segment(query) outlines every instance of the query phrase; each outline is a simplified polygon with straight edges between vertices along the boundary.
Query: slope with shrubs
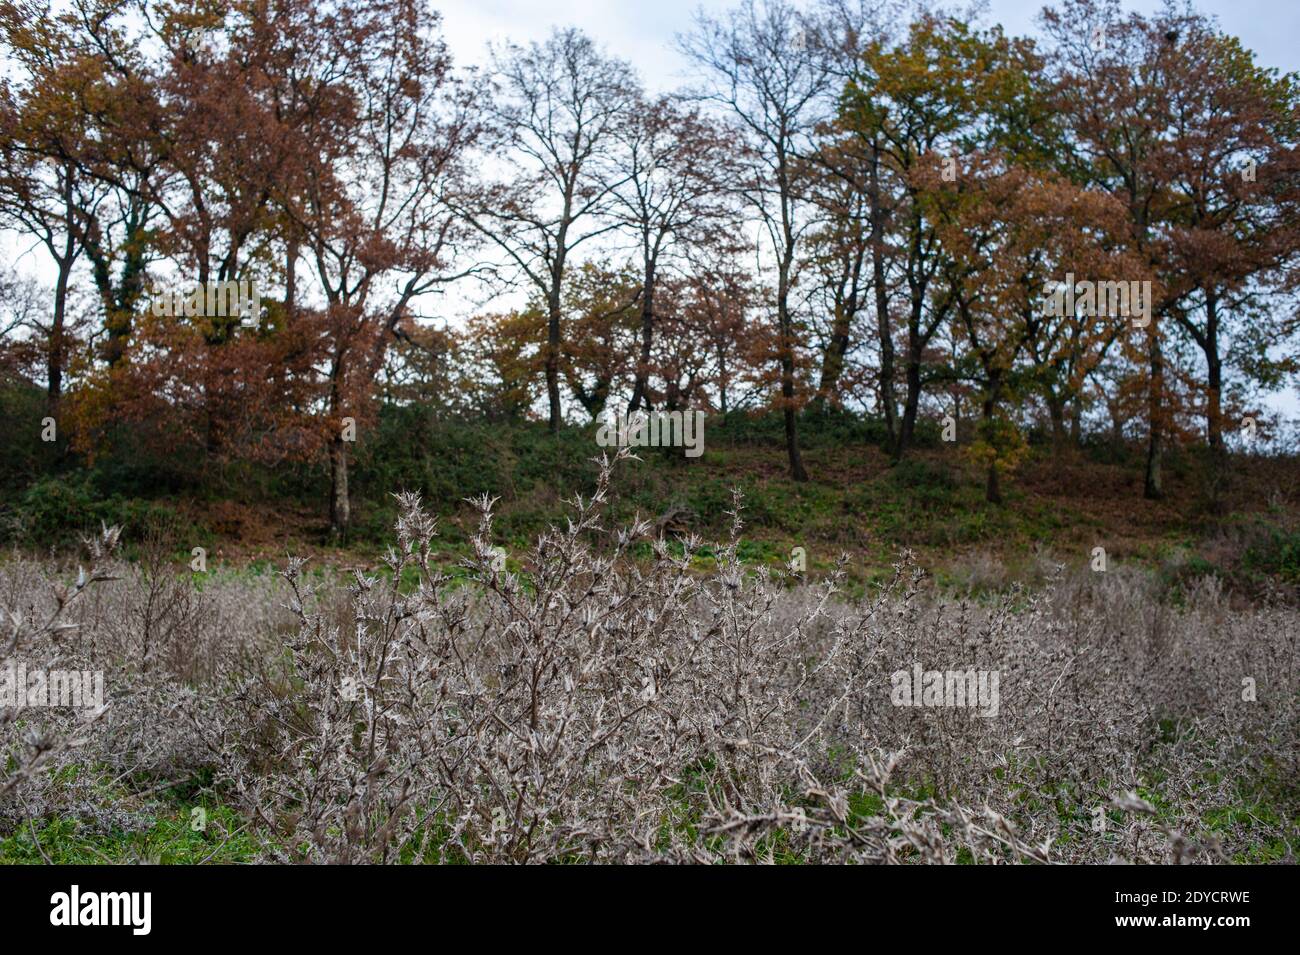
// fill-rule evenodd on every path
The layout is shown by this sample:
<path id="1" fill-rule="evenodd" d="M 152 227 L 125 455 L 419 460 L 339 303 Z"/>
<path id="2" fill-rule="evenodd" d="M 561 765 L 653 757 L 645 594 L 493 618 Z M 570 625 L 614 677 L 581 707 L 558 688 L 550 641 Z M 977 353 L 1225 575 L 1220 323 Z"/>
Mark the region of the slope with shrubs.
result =
<path id="1" fill-rule="evenodd" d="M 1038 576 L 1045 563 L 1087 564 L 1095 547 L 1104 547 L 1111 563 L 1139 563 L 1176 589 L 1189 579 L 1210 573 L 1249 599 L 1279 586 L 1295 595 L 1300 584 L 1300 460 L 1293 456 L 1238 455 L 1229 460 L 1230 483 L 1217 489 L 1208 482 L 1209 465 L 1195 449 L 1171 449 L 1166 463 L 1167 497 L 1158 503 L 1142 499 L 1141 454 L 1110 442 L 1054 451 L 1044 436 L 1030 432 L 1028 461 L 1004 480 L 1005 504 L 996 507 L 983 501 L 982 478 L 960 445 L 945 445 L 924 421 L 916 448 L 896 464 L 883 449 L 880 423 L 850 414 L 808 414 L 800 427 L 812 481 L 795 484 L 786 475 L 779 418 L 735 414 L 709 421 L 703 458 L 691 460 L 661 449 L 640 449 L 641 462 L 616 475 L 614 515 L 624 521 L 644 515 L 664 531 L 725 535 L 732 488 L 740 487 L 747 500 L 747 528 L 740 552 L 746 561 L 779 565 L 801 546 L 812 571 L 826 572 L 842 550 L 854 555 L 846 573 L 854 587 L 887 577 L 898 549 L 907 547 L 941 580 L 964 589 L 999 589 L 1014 581 Z M 397 513 L 391 491 L 414 490 L 441 520 L 444 544 L 467 554 L 475 516 L 466 500 L 484 493 L 498 498 L 496 528 L 499 543 L 521 547 L 562 516 L 566 489 L 590 492 L 596 479 L 594 427 L 570 427 L 553 436 L 537 421 L 448 418 L 423 405 L 389 406 L 359 432 L 352 477 L 353 527 L 346 541 L 330 537 L 326 516 L 328 478 L 321 467 L 209 461 L 201 449 L 170 446 L 126 424 L 90 459 L 56 447 L 21 444 L 27 427 L 0 434 L 8 454 L 0 458 L 0 538 L 27 552 L 69 547 L 104 523 L 123 527 L 125 552 L 134 557 L 149 526 L 172 526 L 184 553 L 202 545 L 216 561 L 240 565 L 304 553 L 337 567 L 379 555 Z"/>

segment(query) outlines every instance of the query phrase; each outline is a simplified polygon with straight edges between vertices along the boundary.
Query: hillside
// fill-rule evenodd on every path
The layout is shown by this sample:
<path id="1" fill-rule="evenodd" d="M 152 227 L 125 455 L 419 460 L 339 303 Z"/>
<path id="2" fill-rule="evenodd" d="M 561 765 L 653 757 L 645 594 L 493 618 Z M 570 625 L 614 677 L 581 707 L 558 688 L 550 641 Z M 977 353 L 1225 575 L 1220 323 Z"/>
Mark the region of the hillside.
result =
<path id="1" fill-rule="evenodd" d="M 808 483 L 790 481 L 776 421 L 737 418 L 710 428 L 704 455 L 694 461 L 649 448 L 616 472 L 612 513 L 620 519 L 647 516 L 669 539 L 694 533 L 709 542 L 725 537 L 734 488 L 743 494 L 745 560 L 781 564 L 800 546 L 812 576 L 830 568 L 842 552 L 850 555 L 849 578 L 861 581 L 884 574 L 904 547 L 942 581 L 961 587 L 999 588 L 1014 580 L 1035 581 L 1053 563 L 1092 565 L 1095 547 L 1105 548 L 1108 564 L 1138 564 L 1171 581 L 1212 573 L 1245 594 L 1258 594 L 1271 585 L 1294 588 L 1300 580 L 1300 465 L 1295 458 L 1239 456 L 1229 462 L 1230 479 L 1215 503 L 1210 492 L 1204 458 L 1195 448 L 1170 455 L 1165 499 L 1144 501 L 1138 451 L 1092 444 L 1056 451 L 1031 435 L 1029 457 L 1004 484 L 1004 504 L 986 504 L 981 479 L 961 444 L 946 445 L 930 436 L 897 463 L 880 446 L 871 421 L 838 416 L 804 421 Z M 485 494 L 497 498 L 495 538 L 509 550 L 524 549 L 545 526 L 563 518 L 571 494 L 589 492 L 599 452 L 590 428 L 572 427 L 553 438 L 540 423 L 449 422 L 410 407 L 384 409 L 370 439 L 359 440 L 352 489 L 355 529 L 345 542 L 331 537 L 324 505 L 329 484 L 320 469 L 237 466 L 193 473 L 182 470 L 183 454 L 155 460 L 137 453 L 69 463 L 51 473 L 7 485 L 1 508 L 9 542 L 30 550 L 70 544 L 103 522 L 124 524 L 128 546 L 162 527 L 180 553 L 203 545 L 216 561 L 242 566 L 303 554 L 337 566 L 370 561 L 386 548 L 395 508 L 392 492 L 414 489 L 440 519 L 440 543 L 450 560 L 463 553 L 476 513 L 465 499 Z"/>

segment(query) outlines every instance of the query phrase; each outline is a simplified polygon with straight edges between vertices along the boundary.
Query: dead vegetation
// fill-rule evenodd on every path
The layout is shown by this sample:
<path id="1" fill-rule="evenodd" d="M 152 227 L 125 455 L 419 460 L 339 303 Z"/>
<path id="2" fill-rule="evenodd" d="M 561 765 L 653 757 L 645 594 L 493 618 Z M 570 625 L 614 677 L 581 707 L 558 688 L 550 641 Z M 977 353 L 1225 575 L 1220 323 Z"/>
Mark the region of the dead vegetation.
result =
<path id="1" fill-rule="evenodd" d="M 923 572 L 904 554 L 891 581 L 858 602 L 844 596 L 841 569 L 815 584 L 798 584 L 739 561 L 740 501 L 730 540 L 707 550 L 695 539 L 678 549 L 655 537 L 652 559 L 633 559 L 632 548 L 654 534 L 649 521 L 618 529 L 604 525 L 611 465 L 605 465 L 594 496 L 572 502 L 572 518 L 501 567 L 493 548 L 491 500 L 482 500 L 473 557 L 454 566 L 439 559 L 435 524 L 412 495 L 401 495 L 395 547 L 376 573 L 356 572 L 345 588 L 291 560 L 281 582 L 215 575 L 199 584 L 155 564 L 114 564 L 106 531 L 85 571 L 14 559 L 0 567 L 4 630 L 1 664 L 104 669 L 108 705 L 91 716 L 53 707 L 0 709 L 0 836 L 32 819 L 74 815 L 108 828 L 141 824 L 104 795 L 106 776 L 139 792 L 206 774 L 215 793 L 246 817 L 267 861 L 358 862 L 1199 862 L 1293 860 L 1297 839 L 1297 609 L 1277 602 L 1231 612 L 1213 582 L 1192 590 L 1179 608 L 1161 601 L 1142 574 L 1051 574 L 1041 590 L 1010 590 L 992 602 L 954 601 L 920 589 Z M 891 673 L 975 668 L 1001 674 L 997 716 L 959 707 L 898 707 L 891 701 Z"/>

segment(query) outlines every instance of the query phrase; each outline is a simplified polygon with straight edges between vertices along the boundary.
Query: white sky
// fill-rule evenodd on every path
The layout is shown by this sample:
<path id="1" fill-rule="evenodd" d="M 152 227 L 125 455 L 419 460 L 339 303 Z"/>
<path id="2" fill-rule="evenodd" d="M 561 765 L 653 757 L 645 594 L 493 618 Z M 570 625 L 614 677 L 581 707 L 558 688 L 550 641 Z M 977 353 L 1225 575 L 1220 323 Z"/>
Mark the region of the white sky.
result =
<path id="1" fill-rule="evenodd" d="M 734 5 L 732 0 L 548 0 L 432 0 L 432 5 L 444 15 L 444 31 L 456 62 L 465 65 L 483 63 L 485 42 L 509 39 L 517 41 L 542 40 L 552 27 L 577 26 L 607 47 L 608 52 L 631 61 L 651 89 L 666 90 L 680 84 L 686 66 L 673 47 L 674 34 L 690 30 L 697 8 L 716 15 Z M 1300 4 L 1293 0 L 1197 0 L 1196 9 L 1218 17 L 1225 31 L 1241 38 L 1245 46 L 1255 52 L 1261 65 L 1287 70 L 1300 70 Z M 1000 23 L 1009 34 L 1036 34 L 1035 20 L 1044 3 L 1039 0 L 990 0 L 986 24 Z M 1123 9 L 1150 15 L 1162 6 L 1155 0 L 1128 0 Z"/>

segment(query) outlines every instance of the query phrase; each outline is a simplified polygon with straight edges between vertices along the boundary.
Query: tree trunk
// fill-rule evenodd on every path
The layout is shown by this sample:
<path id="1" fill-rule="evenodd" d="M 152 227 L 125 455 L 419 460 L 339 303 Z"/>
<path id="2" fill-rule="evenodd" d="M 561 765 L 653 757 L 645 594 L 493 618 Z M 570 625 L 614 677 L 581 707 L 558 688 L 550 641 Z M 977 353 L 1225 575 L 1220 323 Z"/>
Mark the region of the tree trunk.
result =
<path id="1" fill-rule="evenodd" d="M 642 295 L 640 352 L 633 392 L 628 407 L 629 415 L 637 410 L 643 399 L 647 386 L 652 342 L 654 315 L 653 308 L 656 279 L 654 262 L 647 261 L 645 266 Z"/>
<path id="2" fill-rule="evenodd" d="M 331 441 L 329 458 L 331 479 L 330 504 L 330 516 L 331 532 L 341 538 L 346 538 L 350 522 L 350 502 L 349 497 L 347 444 L 340 431 Z"/>
<path id="3" fill-rule="evenodd" d="M 1120 403 L 1117 397 L 1107 397 L 1107 408 L 1110 418 L 1110 440 L 1112 451 L 1118 456 L 1124 449 L 1125 443 L 1123 431 L 1124 424 L 1120 412 Z"/>
<path id="4" fill-rule="evenodd" d="M 1002 504 L 1002 498 L 1000 493 L 999 476 L 996 459 L 989 463 L 986 481 L 986 502 L 992 504 Z"/>
<path id="5" fill-rule="evenodd" d="M 724 420 L 729 412 L 729 398 L 727 364 L 725 352 L 720 350 L 718 362 L 719 370 L 719 379 L 718 383 L 720 412 Z"/>
<path id="6" fill-rule="evenodd" d="M 125 358 L 128 341 L 132 331 L 136 306 L 144 290 L 144 282 L 146 275 L 148 242 L 143 222 L 147 214 L 142 200 L 133 197 L 127 217 L 123 262 L 117 289 L 112 288 L 111 265 L 101 249 L 101 258 L 95 271 L 96 277 L 105 306 L 105 332 L 104 354 L 109 365 L 116 368 Z"/>
<path id="7" fill-rule="evenodd" d="M 870 171 L 870 190 L 872 237 L 871 245 L 873 280 L 877 318 L 877 330 L 880 353 L 879 380 L 880 403 L 885 420 L 891 453 L 897 447 L 898 441 L 894 384 L 894 350 L 885 275 L 883 239 L 884 233 L 884 212 L 879 189 L 879 158 L 878 145 L 873 141 Z"/>
<path id="8" fill-rule="evenodd" d="M 808 475 L 802 463 L 797 437 L 797 422 L 794 401 L 794 372 L 793 331 L 788 309 L 788 269 L 783 268 L 779 277 L 778 302 L 778 311 L 781 383 L 785 435 L 792 479 L 798 482 L 807 482 Z"/>
<path id="9" fill-rule="evenodd" d="M 779 182 L 783 238 L 783 246 L 778 266 L 777 311 L 779 338 L 779 357 L 781 373 L 781 388 L 785 434 L 792 479 L 797 482 L 807 482 L 808 475 L 802 463 L 797 437 L 797 422 L 794 395 L 794 336 L 792 319 L 789 308 L 790 279 L 796 251 L 796 237 L 792 226 L 793 210 L 793 195 L 786 158 L 782 155 L 779 176 Z"/>
<path id="10" fill-rule="evenodd" d="M 545 369 L 549 407 L 549 429 L 552 434 L 558 433 L 561 423 L 561 409 L 559 375 L 559 359 L 561 339 L 561 327 L 560 286 L 557 280 L 552 286 L 548 304 L 548 337 L 545 364 Z"/>
<path id="11" fill-rule="evenodd" d="M 920 373 L 921 367 L 919 350 L 914 333 L 910 333 L 909 349 L 905 369 L 906 392 L 903 416 L 894 453 L 895 460 L 899 460 L 913 440 L 916 419 L 918 414 L 921 388 Z"/>
<path id="12" fill-rule="evenodd" d="M 1002 504 L 1002 499 L 1000 491 L 999 475 L 996 455 L 998 450 L 993 427 L 995 405 L 1000 392 L 1001 382 L 1001 375 L 999 371 L 994 371 L 988 358 L 982 358 L 989 380 L 989 388 L 982 405 L 982 414 L 986 432 L 986 438 L 995 455 L 989 461 L 986 479 L 986 502 L 992 504 Z"/>
<path id="13" fill-rule="evenodd" d="M 1046 395 L 1046 402 L 1049 412 L 1052 429 L 1053 451 L 1054 456 L 1059 457 L 1063 451 L 1066 441 L 1066 432 L 1064 420 L 1064 400 L 1052 390 Z"/>
<path id="14" fill-rule="evenodd" d="M 64 334 L 67 305 L 67 295 L 71 272 L 79 251 L 73 222 L 77 213 L 73 197 L 73 175 L 69 167 L 64 169 L 61 179 L 61 187 L 67 224 L 61 255 L 56 253 L 52 236 L 48 238 L 46 244 L 58 268 L 53 305 L 53 311 L 49 339 L 47 345 L 47 414 L 57 420 L 61 402 L 63 370 L 65 362 L 65 345 Z"/>
<path id="15" fill-rule="evenodd" d="M 1207 294 L 1206 302 L 1207 316 L 1206 336 L 1204 349 L 1207 363 L 1207 420 L 1208 442 L 1216 456 L 1222 453 L 1224 447 L 1222 429 L 1222 362 L 1218 349 L 1217 334 L 1218 330 L 1217 297 L 1212 294 Z"/>
<path id="16" fill-rule="evenodd" d="M 286 322 L 292 321 L 292 316 L 296 308 L 296 264 L 299 254 L 299 243 L 295 240 L 288 242 L 286 254 L 285 302 Z"/>
<path id="17" fill-rule="evenodd" d="M 65 359 L 64 331 L 68 285 L 73 261 L 72 238 L 70 234 L 65 247 L 65 255 L 57 262 L 59 266 L 55 289 L 52 320 L 47 352 L 47 413 L 57 419 L 62 389 L 62 376 Z"/>
<path id="18" fill-rule="evenodd" d="M 559 373 L 559 364 L 561 348 L 562 291 L 568 247 L 567 236 L 572 220 L 574 184 L 571 179 L 566 185 L 561 215 L 554 242 L 555 258 L 550 269 L 550 282 L 547 290 L 548 322 L 547 347 L 545 354 L 545 371 L 549 409 L 549 429 L 552 434 L 558 434 L 562 421 Z"/>
<path id="19" fill-rule="evenodd" d="M 792 479 L 799 483 L 808 481 L 808 475 L 802 463 L 797 436 L 796 412 L 791 403 L 787 405 L 784 411 L 784 422 L 788 456 L 790 462 Z M 787 384 L 783 382 L 783 395 L 788 391 Z M 790 395 L 786 395 L 788 400 L 792 394 L 791 390 Z"/>
<path id="20" fill-rule="evenodd" d="M 837 308 L 832 325 L 830 340 L 824 353 L 816 399 L 816 403 L 819 409 L 824 409 L 828 406 L 839 406 L 840 402 L 832 398 L 832 394 L 837 388 L 844 366 L 844 362 L 850 340 L 850 327 L 852 312 L 846 307 L 842 305 Z"/>
<path id="21" fill-rule="evenodd" d="M 1224 509 L 1227 478 L 1227 457 L 1223 438 L 1222 405 L 1222 362 L 1218 347 L 1218 296 L 1207 290 L 1206 298 L 1207 322 L 1204 348 L 1207 364 L 1207 425 L 1211 472 L 1210 477 L 1212 508 L 1217 513 Z"/>
<path id="22" fill-rule="evenodd" d="M 1163 378 L 1164 372 L 1163 356 L 1155 326 L 1154 320 L 1148 330 L 1148 352 L 1150 377 L 1149 384 L 1149 436 L 1144 488 L 1144 498 L 1157 500 L 1163 496 L 1162 459 Z"/>

